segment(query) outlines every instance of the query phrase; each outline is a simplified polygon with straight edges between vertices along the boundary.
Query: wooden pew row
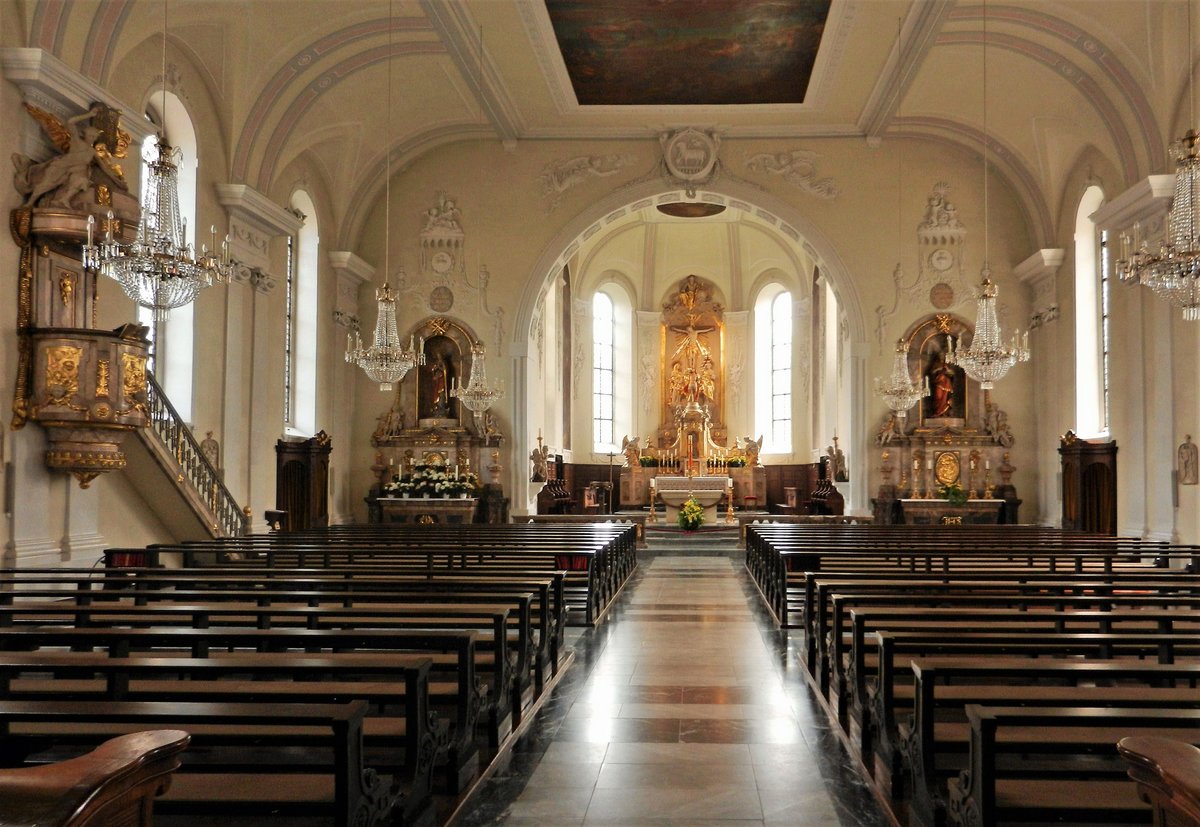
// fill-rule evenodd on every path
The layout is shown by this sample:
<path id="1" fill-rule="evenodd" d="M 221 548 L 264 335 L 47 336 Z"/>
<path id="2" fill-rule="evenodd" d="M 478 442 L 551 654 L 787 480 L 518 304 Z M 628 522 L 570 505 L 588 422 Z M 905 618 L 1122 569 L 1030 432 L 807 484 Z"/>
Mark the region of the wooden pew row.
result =
<path id="1" fill-rule="evenodd" d="M 1063 598 L 1061 605 L 1105 608 L 1116 604 L 1116 598 L 1145 596 L 1162 598 L 1159 602 L 1183 606 L 1191 605 L 1188 598 L 1200 596 L 1200 576 L 1163 572 L 1132 573 L 1128 575 L 1095 577 L 1088 575 L 1076 576 L 1045 572 L 964 572 L 932 578 L 871 575 L 867 577 L 840 574 L 807 573 L 804 602 L 805 632 L 802 650 L 808 670 L 821 680 L 823 692 L 828 690 L 829 648 L 844 640 L 846 610 L 878 598 L 877 605 L 886 605 L 898 595 L 910 597 L 915 605 L 923 597 L 925 605 L 938 600 L 952 601 L 971 597 L 1028 598 L 1032 605 L 1045 605 L 1043 598 Z M 1084 599 L 1069 601 L 1067 597 L 1079 597 Z"/>
<path id="2" fill-rule="evenodd" d="M 249 573 L 244 567 L 232 569 L 125 569 L 114 571 L 52 569 L 0 571 L 0 580 L 13 588 L 0 592 L 0 605 L 12 605 L 14 600 L 31 600 L 34 596 L 70 598 L 78 607 L 128 598 L 141 605 L 155 600 L 201 603 L 212 600 L 253 600 L 264 607 L 283 601 L 315 606 L 336 602 L 346 608 L 373 601 L 422 603 L 479 603 L 512 602 L 517 608 L 517 623 L 528 613 L 532 631 L 534 691 L 540 694 L 547 670 L 556 675 L 560 666 L 566 614 L 562 573 L 552 572 L 537 576 L 519 570 L 511 574 L 497 571 L 469 577 L 457 575 L 401 575 L 389 569 L 297 570 L 273 569 Z M 517 677 L 522 675 L 518 660 Z"/>
<path id="3" fill-rule="evenodd" d="M 789 571 L 780 570 L 777 576 L 760 589 L 769 608 L 784 628 L 793 628 L 806 619 L 809 598 L 807 582 L 808 575 L 818 573 L 852 576 L 860 574 L 881 577 L 932 577 L 966 574 L 983 576 L 1018 575 L 1025 572 L 1048 572 L 1063 575 L 1086 574 L 1099 578 L 1130 573 L 1147 573 L 1155 571 L 1155 567 L 1139 563 L 1115 564 L 1107 553 L 1082 551 L 1050 554 L 1026 552 L 1015 556 L 1012 550 L 1005 552 L 975 549 L 953 553 L 912 551 L 900 565 L 880 552 L 870 552 L 858 555 L 840 550 L 821 553 L 806 553 L 805 567 Z M 1164 576 L 1177 576 L 1183 573 L 1176 569 L 1162 568 Z"/>
<path id="4" fill-rule="evenodd" d="M 569 601 L 570 621 L 573 625 L 593 625 L 601 620 L 636 565 L 634 529 L 629 526 L 598 532 L 591 526 L 565 526 L 570 532 L 556 532 L 555 538 L 536 537 L 543 526 L 525 526 L 523 536 L 513 536 L 511 543 L 487 542 L 486 535 L 466 536 L 455 530 L 447 534 L 425 530 L 418 534 L 430 535 L 413 540 L 385 535 L 382 539 L 337 545 L 285 535 L 229 539 L 218 542 L 153 547 L 144 553 L 147 565 L 159 565 L 164 554 L 179 554 L 186 566 L 219 564 L 264 567 L 345 566 L 372 565 L 427 572 L 446 570 L 471 573 L 496 568 L 524 568 L 536 571 L 568 570 L 565 589 Z M 107 555 L 110 560 L 118 556 L 127 559 L 139 550 L 114 550 Z"/>
<path id="5" fill-rule="evenodd" d="M 0 822 L 9 827 L 91 827 L 120 824 L 129 827 L 149 827 L 152 823 L 153 800 L 169 787 L 171 774 L 180 766 L 180 756 L 190 740 L 188 733 L 177 730 L 152 730 L 122 735 L 105 742 L 87 754 L 47 765 L 0 769 Z"/>
<path id="6" fill-rule="evenodd" d="M 1154 736 L 1131 736 L 1118 741 L 1118 752 L 1130 766 L 1129 775 L 1137 784 L 1140 797 L 1152 806 L 1154 813 L 1154 824 L 1163 827 L 1200 823 L 1200 750 L 1190 744 Z"/>
<path id="7" fill-rule="evenodd" d="M 137 655 L 208 657 L 216 650 L 268 661 L 267 655 L 286 654 L 281 664 L 268 667 L 286 672 L 290 663 L 300 663 L 302 657 L 322 654 L 359 656 L 349 661 L 347 669 L 358 668 L 375 655 L 396 668 L 407 667 L 406 655 L 428 661 L 437 691 L 431 699 L 428 676 L 416 701 L 425 701 L 449 726 L 443 755 L 444 774 L 452 791 L 461 788 L 479 770 L 479 747 L 475 728 L 489 718 L 491 698 L 475 674 L 477 633 L 436 631 L 406 632 L 383 629 L 282 629 L 151 627 L 147 628 L 19 626 L 0 629 L 0 652 L 43 652 L 65 648 L 74 651 L 107 653 L 109 657 L 121 659 Z M 394 709 L 407 709 L 406 695 L 396 687 L 402 682 L 390 680 L 388 687 Z"/>
<path id="8" fill-rule="evenodd" d="M 494 748 L 520 721 L 524 691 L 531 689 L 532 677 L 529 613 L 530 594 L 513 596 L 521 600 L 518 611 L 512 612 L 509 598 L 502 605 L 485 607 L 476 600 L 471 609 L 461 605 L 441 607 L 380 600 L 356 605 L 296 605 L 271 602 L 295 600 L 295 593 L 254 593 L 255 603 L 247 603 L 245 593 L 216 593 L 240 602 L 218 603 L 208 590 L 190 594 L 200 602 L 177 602 L 178 593 L 157 593 L 141 605 L 105 603 L 78 606 L 61 601 L 21 601 L 16 605 L 0 606 L 0 629 L 16 626 L 133 627 L 247 628 L 252 629 L 388 629 L 415 635 L 429 630 L 477 632 L 475 671 L 485 683 L 490 700 L 486 708 L 488 743 Z M 450 706 L 456 702 L 457 685 L 451 681 L 435 687 L 434 696 Z M 516 621 L 514 635 L 510 640 L 510 618 Z M 435 597 L 442 601 L 453 596 L 440 594 Z"/>
<path id="9" fill-rule="evenodd" d="M 412 814 L 402 786 L 389 765 L 369 765 L 362 751 L 363 724 L 368 705 L 365 700 L 331 704 L 275 703 L 219 703 L 168 701 L 108 701 L 102 704 L 59 700 L 9 700 L 0 705 L 0 730 L 10 751 L 25 746 L 35 750 L 51 741 L 61 746 L 76 745 L 84 747 L 131 728 L 181 728 L 191 734 L 191 747 L 165 794 L 155 804 L 155 811 L 164 814 L 256 814 L 262 818 L 325 815 L 335 827 L 399 824 L 432 825 L 430 808 Z M 289 762 L 281 751 L 301 746 L 307 763 Z"/>
<path id="10" fill-rule="evenodd" d="M 1168 612 L 1179 611 L 1179 631 L 1191 631 L 1182 612 L 1200 610 L 1200 596 L 1195 588 L 1184 594 L 1173 583 L 1126 579 L 1124 585 L 1058 578 L 1051 580 L 968 580 L 944 583 L 908 583 L 890 586 L 880 581 L 852 582 L 815 580 L 819 609 L 817 622 L 805 639 L 815 638 L 814 651 L 804 650 L 811 673 L 824 696 L 849 689 L 856 693 L 854 674 L 859 683 L 875 673 L 867 659 L 875 654 L 868 635 L 871 630 L 899 628 L 939 631 L 953 626 L 959 632 L 958 620 L 974 622 L 977 628 L 985 628 L 990 623 L 998 628 L 1036 625 L 1050 632 L 1065 631 L 1070 618 L 1082 611 L 1090 612 L 1096 631 L 1107 631 L 1116 623 L 1150 625 L 1162 634 L 1177 628 Z M 1118 611 L 1129 612 L 1131 620 L 1123 620 Z"/>
<path id="11" fill-rule="evenodd" d="M 1017 822 L 1127 823 L 1141 821 L 1148 814 L 1132 783 L 1119 783 L 1125 767 L 1116 760 L 1116 744 L 1120 739 L 1140 735 L 1152 735 L 1194 742 L 1200 741 L 1200 710 L 1189 708 L 1090 708 L 1082 707 L 1032 708 L 968 705 L 967 714 L 971 729 L 968 769 L 950 781 L 947 812 L 950 825 L 992 825 Z M 1041 761 L 1042 765 L 1032 778 L 1028 765 Z"/>
<path id="12" fill-rule="evenodd" d="M 876 756 L 885 768 L 894 769 L 899 761 L 900 739 L 896 726 L 896 688 L 900 681 L 911 679 L 911 661 L 921 658 L 959 659 L 969 657 L 986 659 L 1021 658 L 1032 661 L 1046 659 L 1086 659 L 1168 664 L 1200 660 L 1200 640 L 1192 633 L 1057 633 L 986 631 L 956 634 L 878 630 L 872 634 L 877 650 L 876 678 L 874 683 L 855 677 L 855 700 L 862 699 L 852 710 L 862 722 L 858 747 L 863 757 Z"/>
<path id="13" fill-rule="evenodd" d="M 905 793 L 909 799 L 910 824 L 932 825 L 945 823 L 948 781 L 966 768 L 970 729 L 965 709 L 970 704 L 1036 707 L 1071 705 L 1076 706 L 1169 707 L 1200 708 L 1200 663 L 1167 665 L 1109 662 L 1001 660 L 989 662 L 974 658 L 933 662 L 921 658 L 913 661 L 915 703 L 911 723 L 901 727 L 904 766 L 892 793 Z"/>
<path id="14" fill-rule="evenodd" d="M 435 762 L 444 757 L 452 737 L 447 724 L 430 715 L 430 659 L 392 654 L 339 653 L 316 655 L 265 653 L 213 655 L 205 658 L 137 654 L 115 658 L 102 653 L 43 651 L 14 653 L 0 652 L 0 681 L 6 701 L 55 700 L 104 706 L 113 701 L 170 701 L 212 704 L 338 704 L 351 700 L 368 702 L 361 734 L 371 760 L 388 772 L 395 788 L 403 792 L 408 820 L 423 819 L 430 803 Z M 278 740 L 284 736 L 273 730 L 263 736 Z"/>

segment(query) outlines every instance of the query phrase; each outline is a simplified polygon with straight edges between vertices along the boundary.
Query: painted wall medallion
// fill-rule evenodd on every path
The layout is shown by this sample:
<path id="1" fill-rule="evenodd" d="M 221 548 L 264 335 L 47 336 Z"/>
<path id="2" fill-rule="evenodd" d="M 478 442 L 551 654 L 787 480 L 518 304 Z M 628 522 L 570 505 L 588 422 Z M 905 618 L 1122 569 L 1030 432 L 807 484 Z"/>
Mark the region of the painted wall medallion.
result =
<path id="1" fill-rule="evenodd" d="M 930 303 L 936 308 L 940 310 L 945 310 L 954 305 L 955 295 L 953 288 L 948 284 L 944 282 L 937 283 L 930 289 L 929 296 Z"/>
<path id="2" fill-rule="evenodd" d="M 441 313 L 447 312 L 452 308 L 454 301 L 454 295 L 451 289 L 445 286 L 437 286 L 431 292 L 429 298 L 429 306 L 434 312 Z"/>

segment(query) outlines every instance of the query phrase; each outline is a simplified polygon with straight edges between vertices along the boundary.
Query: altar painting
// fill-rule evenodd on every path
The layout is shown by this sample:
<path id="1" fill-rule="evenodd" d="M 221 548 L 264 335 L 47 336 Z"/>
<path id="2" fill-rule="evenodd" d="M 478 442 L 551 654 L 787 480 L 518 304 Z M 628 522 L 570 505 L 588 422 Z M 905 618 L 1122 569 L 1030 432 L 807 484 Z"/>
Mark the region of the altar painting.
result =
<path id="1" fill-rule="evenodd" d="M 928 390 L 928 395 L 922 398 L 919 406 L 921 424 L 964 424 L 971 414 L 970 390 L 965 373 L 961 367 L 948 363 L 949 338 L 953 337 L 956 349 L 961 345 L 964 334 L 970 335 L 969 327 L 949 314 L 936 314 L 921 321 L 909 335 L 909 369 L 920 377 L 921 384 Z"/>
<path id="2" fill-rule="evenodd" d="M 441 335 L 424 340 L 425 365 L 419 367 L 418 388 L 418 419 L 457 419 L 457 400 L 449 395 L 454 382 L 459 379 L 461 360 L 456 343 L 447 336 Z"/>

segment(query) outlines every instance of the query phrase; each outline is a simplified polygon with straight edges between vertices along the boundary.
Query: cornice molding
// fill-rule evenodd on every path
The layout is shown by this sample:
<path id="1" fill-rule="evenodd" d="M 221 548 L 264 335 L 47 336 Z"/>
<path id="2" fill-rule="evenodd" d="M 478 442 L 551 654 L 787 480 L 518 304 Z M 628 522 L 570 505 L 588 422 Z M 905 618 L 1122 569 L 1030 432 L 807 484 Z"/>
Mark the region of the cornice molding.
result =
<path id="1" fill-rule="evenodd" d="M 1166 212 L 1173 194 L 1175 175 L 1171 174 L 1150 175 L 1139 181 L 1098 209 L 1089 216 L 1099 229 L 1113 231 L 1123 230 L 1136 222 L 1152 219 L 1161 219 Z"/>
<path id="2" fill-rule="evenodd" d="M 356 283 L 356 287 L 371 280 L 376 272 L 376 268 L 354 253 L 349 251 L 329 251 L 328 256 L 331 267 L 341 276 L 345 275 L 353 279 Z"/>

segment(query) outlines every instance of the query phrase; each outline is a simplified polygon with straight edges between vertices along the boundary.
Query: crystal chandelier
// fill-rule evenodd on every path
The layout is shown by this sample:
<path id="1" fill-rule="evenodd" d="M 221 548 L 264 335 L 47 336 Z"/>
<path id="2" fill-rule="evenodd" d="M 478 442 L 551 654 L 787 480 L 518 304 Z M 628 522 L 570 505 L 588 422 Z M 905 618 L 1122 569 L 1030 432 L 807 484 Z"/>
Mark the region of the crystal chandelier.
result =
<path id="1" fill-rule="evenodd" d="M 414 366 L 425 364 L 423 343 L 418 347 L 411 336 L 408 349 L 403 348 L 398 332 L 395 309 L 395 296 L 387 280 L 390 269 L 390 166 L 391 146 L 388 145 L 385 158 L 385 250 L 384 283 L 376 292 L 377 306 L 377 318 L 372 345 L 365 349 L 357 331 L 347 336 L 346 362 L 359 365 L 370 379 L 379 383 L 380 391 L 390 391 Z M 392 65 L 389 57 L 387 72 L 387 135 L 392 136 Z M 389 48 L 392 40 L 392 3 L 389 1 Z"/>
<path id="2" fill-rule="evenodd" d="M 417 347 L 412 337 L 407 350 L 402 346 L 398 333 L 395 311 L 395 295 L 386 281 L 376 292 L 378 310 L 372 345 L 365 349 L 358 331 L 347 336 L 346 362 L 359 365 L 370 379 L 379 383 L 381 392 L 393 390 L 393 384 L 401 381 L 410 369 L 417 365 L 426 364 L 422 347 Z"/>
<path id="3" fill-rule="evenodd" d="M 984 261 L 981 274 L 983 279 L 977 302 L 977 318 L 970 346 L 966 349 L 955 350 L 953 339 L 948 339 L 947 363 L 961 367 L 968 376 L 978 382 L 983 390 L 992 390 L 995 381 L 1003 378 L 1015 363 L 1029 361 L 1028 335 L 1015 331 L 1010 345 L 1006 346 L 1001 342 L 1001 332 L 996 309 L 997 286 L 991 281 L 988 261 L 989 235 L 987 95 L 987 23 L 986 3 L 983 24 L 983 151 Z"/>
<path id="4" fill-rule="evenodd" d="M 875 391 L 895 414 L 897 420 L 905 419 L 908 411 L 923 397 L 929 394 L 927 379 L 924 387 L 915 379 L 910 377 L 907 363 L 908 343 L 901 339 L 896 342 L 894 361 L 891 374 L 886 383 L 877 376 L 875 380 Z"/>
<path id="5" fill-rule="evenodd" d="M 969 377 L 979 382 L 982 389 L 989 390 L 993 388 L 994 382 L 1002 378 L 1015 363 L 1029 361 L 1028 332 L 1015 331 L 1010 344 L 1006 346 L 1001 342 L 1001 332 L 996 311 L 997 286 L 989 279 L 990 272 L 984 269 L 984 279 L 978 299 L 977 319 L 972 340 L 968 348 L 955 350 L 952 338 L 948 341 L 947 362 L 961 367 Z"/>
<path id="6" fill-rule="evenodd" d="M 458 399 L 464 405 L 473 412 L 478 432 L 483 434 L 483 414 L 504 394 L 499 385 L 490 385 L 486 377 L 485 352 L 483 343 L 476 343 L 471 346 L 472 361 L 469 379 L 467 385 L 463 386 L 452 380 L 450 396 Z"/>
<path id="7" fill-rule="evenodd" d="M 167 13 L 165 0 L 162 55 L 163 103 L 160 114 L 165 124 L 157 139 L 157 157 L 149 166 L 136 238 L 126 245 L 115 239 L 113 229 L 116 224 L 112 210 L 107 211 L 103 244 L 94 244 L 95 217 L 88 215 L 87 243 L 83 246 L 82 263 L 85 268 L 98 272 L 119 282 L 127 296 L 141 306 L 152 309 L 156 320 L 166 320 L 170 310 L 193 302 L 200 290 L 216 281 L 228 282 L 232 269 L 228 254 L 228 235 L 217 254 L 213 227 L 214 250 L 203 249 L 198 259 L 186 239 L 186 221 L 180 213 L 178 190 L 178 163 L 182 153 L 169 145 L 165 138 Z"/>
<path id="8" fill-rule="evenodd" d="M 1121 235 L 1121 257 L 1116 263 L 1116 272 L 1121 280 L 1128 283 L 1145 285 L 1161 297 L 1183 309 L 1183 318 L 1188 321 L 1200 320 L 1200 182 L 1199 134 L 1192 129 L 1170 147 L 1177 164 L 1172 202 L 1168 213 L 1165 240 L 1157 251 L 1151 251 L 1147 240 L 1139 238 L 1139 227 L 1135 225 L 1133 242 L 1127 232 Z"/>
<path id="9" fill-rule="evenodd" d="M 1182 307 L 1184 321 L 1200 321 L 1200 195 L 1197 191 L 1197 183 L 1200 179 L 1199 134 L 1190 128 L 1181 139 L 1171 145 L 1170 150 L 1177 163 L 1173 195 L 1167 218 L 1165 239 L 1156 252 L 1151 251 L 1148 241 L 1140 238 L 1140 227 L 1135 223 L 1132 244 L 1128 232 L 1121 235 L 1121 257 L 1116 263 L 1116 272 L 1122 281 L 1146 286 L 1171 303 Z M 1192 42 L 1192 5 L 1189 1 L 1187 23 L 1190 121 L 1195 124 L 1195 111 Z"/>

